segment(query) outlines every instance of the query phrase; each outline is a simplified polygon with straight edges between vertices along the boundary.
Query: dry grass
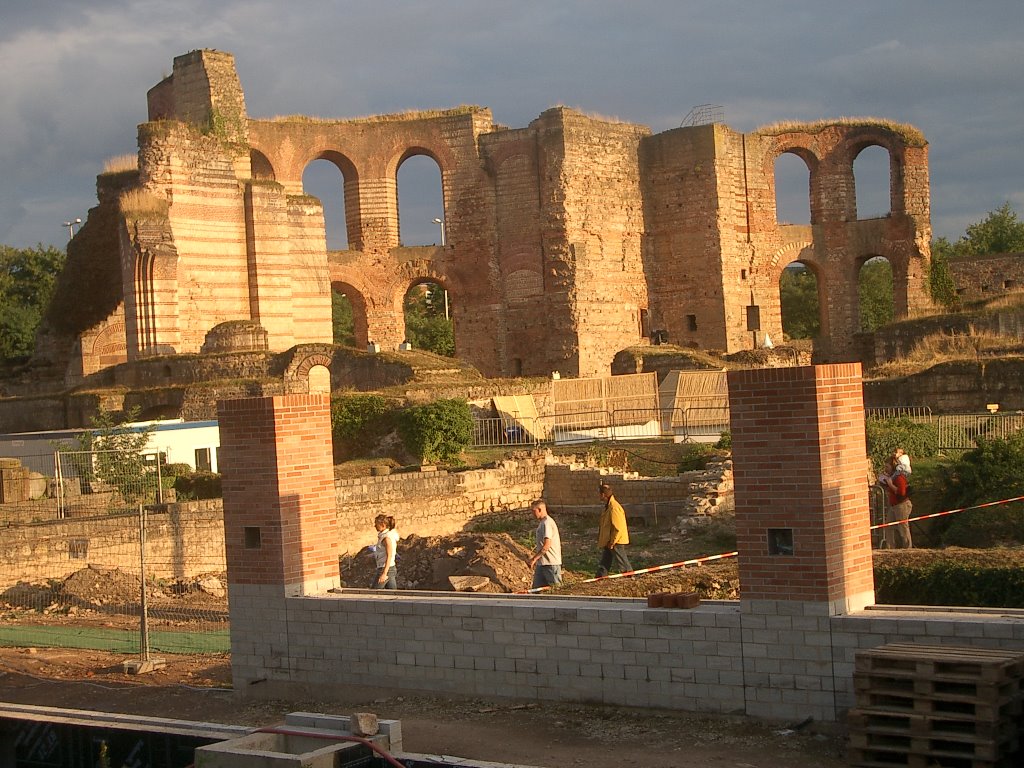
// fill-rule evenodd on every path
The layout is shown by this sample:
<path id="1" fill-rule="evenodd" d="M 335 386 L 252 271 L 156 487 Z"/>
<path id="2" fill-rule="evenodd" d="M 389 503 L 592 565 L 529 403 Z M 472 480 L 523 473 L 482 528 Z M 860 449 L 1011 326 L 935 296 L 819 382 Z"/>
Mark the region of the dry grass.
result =
<path id="1" fill-rule="evenodd" d="M 873 377 L 882 378 L 911 375 L 941 363 L 957 361 L 976 361 L 997 356 L 1007 351 L 1007 347 L 1012 340 L 994 333 L 978 330 L 971 326 L 968 333 L 951 335 L 939 332 L 921 337 L 904 358 L 887 362 L 876 367 L 872 372 Z"/>
<path id="2" fill-rule="evenodd" d="M 834 119 L 824 119 L 812 122 L 782 121 L 758 128 L 753 133 L 765 135 L 775 135 L 792 132 L 817 132 L 833 126 L 846 126 L 883 127 L 899 135 L 910 146 L 927 146 L 927 141 L 919 128 L 909 124 L 905 124 L 882 118 L 860 117 L 841 117 Z"/>
<path id="3" fill-rule="evenodd" d="M 471 114 L 476 112 L 485 111 L 485 108 L 475 105 L 462 105 L 455 108 L 443 110 L 410 110 L 398 113 L 350 118 L 326 118 L 304 115 L 296 115 L 276 116 L 264 119 L 268 122 L 289 122 L 323 124 L 377 123 L 396 122 Z"/>
<path id="4" fill-rule="evenodd" d="M 120 197 L 120 208 L 123 214 L 138 219 L 166 217 L 168 212 L 168 204 L 167 200 L 151 193 L 137 189 L 125 191 Z"/>
<path id="5" fill-rule="evenodd" d="M 107 159 L 103 167 L 102 174 L 117 174 L 134 171 L 138 170 L 138 160 L 136 154 L 124 154 Z"/>

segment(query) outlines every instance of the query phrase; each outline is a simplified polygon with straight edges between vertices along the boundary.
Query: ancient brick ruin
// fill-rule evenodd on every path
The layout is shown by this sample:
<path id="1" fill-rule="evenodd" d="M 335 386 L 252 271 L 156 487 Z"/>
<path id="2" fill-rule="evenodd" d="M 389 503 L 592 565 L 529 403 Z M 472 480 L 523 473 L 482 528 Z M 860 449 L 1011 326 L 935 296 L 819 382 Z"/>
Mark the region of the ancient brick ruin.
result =
<path id="1" fill-rule="evenodd" d="M 49 354 L 69 353 L 68 383 L 123 361 L 201 351 L 212 328 L 232 320 L 257 323 L 246 332 L 276 353 L 298 344 L 331 342 L 331 286 L 346 293 L 353 306 L 357 345 L 393 349 L 404 340 L 403 296 L 417 282 L 437 282 L 451 293 L 457 354 L 488 376 L 607 374 L 615 353 L 662 331 L 671 344 L 729 352 L 750 348 L 767 334 L 780 340 L 779 275 L 794 260 L 808 265 L 818 277 L 823 331 L 815 356 L 821 361 L 856 359 L 853 335 L 858 331 L 857 274 L 865 260 L 881 255 L 893 266 L 896 317 L 906 319 L 930 308 L 926 285 L 931 240 L 927 143 L 916 129 L 879 121 L 828 122 L 739 133 L 720 123 L 680 128 L 653 135 L 643 126 L 595 118 L 565 107 L 552 108 L 521 129 L 495 125 L 488 109 L 475 107 L 358 119 L 250 118 L 231 54 L 199 49 L 175 59 L 173 73 L 148 92 L 149 121 L 139 127 L 138 170 L 103 173 L 98 180 L 99 205 L 69 248 L 69 270 L 89 275 L 64 279 L 64 300 L 85 282 L 97 286 L 82 307 L 65 317 L 51 312 Z M 397 168 L 413 155 L 428 155 L 440 168 L 447 242 L 442 246 L 403 247 L 399 240 Z M 317 158 L 332 161 L 342 172 L 349 251 L 328 252 L 322 202 L 303 193 L 303 170 Z M 883 147 L 890 157 L 890 213 L 882 218 L 858 220 L 853 162 L 869 146 Z M 787 225 L 777 222 L 774 162 L 783 152 L 798 155 L 808 166 L 810 225 Z"/>

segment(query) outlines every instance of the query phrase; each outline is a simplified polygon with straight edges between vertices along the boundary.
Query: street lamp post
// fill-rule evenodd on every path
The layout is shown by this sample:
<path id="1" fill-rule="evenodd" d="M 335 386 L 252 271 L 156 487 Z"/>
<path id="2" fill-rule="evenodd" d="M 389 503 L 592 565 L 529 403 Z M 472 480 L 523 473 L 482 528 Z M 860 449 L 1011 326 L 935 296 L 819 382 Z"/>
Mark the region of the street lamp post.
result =
<path id="1" fill-rule="evenodd" d="M 432 223 L 438 224 L 440 228 L 440 244 L 443 248 L 446 244 L 446 228 L 444 220 L 440 218 L 434 218 Z"/>
<path id="2" fill-rule="evenodd" d="M 73 220 L 64 222 L 62 226 L 68 227 L 69 231 L 69 240 L 74 237 L 74 226 L 82 223 L 82 218 L 76 218 Z"/>

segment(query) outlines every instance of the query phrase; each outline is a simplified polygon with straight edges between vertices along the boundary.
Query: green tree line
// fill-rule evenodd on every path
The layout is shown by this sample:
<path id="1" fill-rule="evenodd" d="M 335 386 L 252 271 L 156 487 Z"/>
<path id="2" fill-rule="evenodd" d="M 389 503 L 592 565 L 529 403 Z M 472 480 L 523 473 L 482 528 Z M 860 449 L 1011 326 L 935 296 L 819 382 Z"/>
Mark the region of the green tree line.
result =
<path id="1" fill-rule="evenodd" d="M 0 366 L 27 360 L 33 352 L 35 335 L 52 294 L 56 278 L 65 261 L 65 253 L 53 247 L 40 244 L 33 248 L 15 248 L 0 244 Z"/>

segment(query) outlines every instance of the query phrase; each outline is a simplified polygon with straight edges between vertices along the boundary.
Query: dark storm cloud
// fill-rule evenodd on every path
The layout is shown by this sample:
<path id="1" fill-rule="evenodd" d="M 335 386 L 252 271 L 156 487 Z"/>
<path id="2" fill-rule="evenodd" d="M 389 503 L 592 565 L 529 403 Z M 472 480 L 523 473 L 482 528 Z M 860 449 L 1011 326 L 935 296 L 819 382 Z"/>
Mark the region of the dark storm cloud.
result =
<path id="1" fill-rule="evenodd" d="M 1024 213 L 1020 147 L 1024 141 L 1024 98 L 1017 82 L 1024 67 L 1024 19 L 1018 0 L 977 4 L 924 0 L 895 3 L 872 0 L 856 3 L 641 0 L 529 0 L 502 4 L 469 0 L 313 0 L 290 4 L 274 0 L 113 0 L 22 2 L 4 1 L 0 29 L 0 151 L 0 242 L 17 245 L 62 241 L 61 221 L 83 215 L 95 202 L 95 177 L 108 157 L 135 151 L 136 125 L 145 119 L 145 91 L 171 71 L 173 57 L 203 46 L 233 52 L 252 116 L 302 113 L 336 118 L 474 103 L 492 108 L 495 121 L 518 128 L 558 103 L 662 130 L 676 127 L 693 105 L 722 104 L 727 124 L 742 132 L 782 119 L 809 120 L 850 115 L 883 117 L 918 125 L 930 140 L 933 224 L 937 234 L 959 235 L 965 226 L 1008 199 Z"/>

